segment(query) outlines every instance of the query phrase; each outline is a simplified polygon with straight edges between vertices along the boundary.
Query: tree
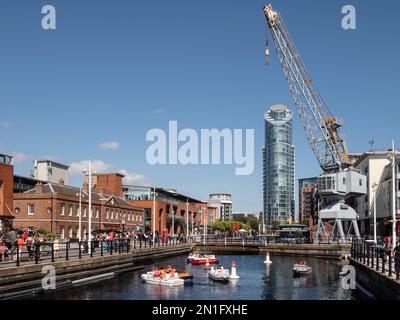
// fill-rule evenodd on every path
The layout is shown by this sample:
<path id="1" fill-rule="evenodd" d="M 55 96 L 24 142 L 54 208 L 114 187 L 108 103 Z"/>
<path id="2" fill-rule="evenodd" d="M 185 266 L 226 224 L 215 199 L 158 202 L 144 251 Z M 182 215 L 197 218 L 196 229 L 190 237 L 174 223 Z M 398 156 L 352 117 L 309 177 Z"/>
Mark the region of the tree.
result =
<path id="1" fill-rule="evenodd" d="M 256 218 L 251 218 L 249 219 L 248 220 L 248 225 L 249 225 L 251 229 L 255 230 L 259 230 L 258 229 L 260 223 L 258 219 Z"/>

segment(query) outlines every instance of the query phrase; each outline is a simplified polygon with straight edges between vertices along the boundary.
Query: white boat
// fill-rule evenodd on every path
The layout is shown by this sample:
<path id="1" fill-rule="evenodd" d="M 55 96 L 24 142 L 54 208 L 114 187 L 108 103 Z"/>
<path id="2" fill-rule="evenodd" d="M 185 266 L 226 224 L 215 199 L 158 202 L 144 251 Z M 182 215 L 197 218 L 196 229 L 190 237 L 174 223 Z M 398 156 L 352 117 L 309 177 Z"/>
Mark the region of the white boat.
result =
<path id="1" fill-rule="evenodd" d="M 228 269 L 225 269 L 221 266 L 217 268 L 212 267 L 210 271 L 208 272 L 209 278 L 215 281 L 225 282 L 225 283 L 229 282 L 230 275 Z"/>
<path id="2" fill-rule="evenodd" d="M 179 278 L 178 273 L 177 274 L 176 272 L 174 277 L 170 277 L 168 273 L 166 276 L 167 277 L 155 276 L 153 271 L 151 271 L 141 275 L 141 278 L 147 283 L 155 284 L 165 286 L 169 286 L 171 287 L 176 286 L 180 286 L 184 284 L 184 280 Z"/>
<path id="3" fill-rule="evenodd" d="M 300 276 L 305 275 L 311 272 L 312 270 L 312 268 L 305 264 L 295 264 L 293 268 L 293 276 Z"/>

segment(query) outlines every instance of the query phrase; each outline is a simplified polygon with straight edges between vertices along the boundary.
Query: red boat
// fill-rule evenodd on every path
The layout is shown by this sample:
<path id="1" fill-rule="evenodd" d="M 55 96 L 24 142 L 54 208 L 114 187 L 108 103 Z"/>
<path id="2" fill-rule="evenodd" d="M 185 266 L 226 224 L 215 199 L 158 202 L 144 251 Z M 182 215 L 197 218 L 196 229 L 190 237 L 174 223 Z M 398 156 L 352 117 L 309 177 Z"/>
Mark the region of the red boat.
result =
<path id="1" fill-rule="evenodd" d="M 216 258 L 196 258 L 191 261 L 192 266 L 193 265 L 203 265 L 207 264 L 207 260 L 209 264 L 216 264 L 220 261 Z"/>

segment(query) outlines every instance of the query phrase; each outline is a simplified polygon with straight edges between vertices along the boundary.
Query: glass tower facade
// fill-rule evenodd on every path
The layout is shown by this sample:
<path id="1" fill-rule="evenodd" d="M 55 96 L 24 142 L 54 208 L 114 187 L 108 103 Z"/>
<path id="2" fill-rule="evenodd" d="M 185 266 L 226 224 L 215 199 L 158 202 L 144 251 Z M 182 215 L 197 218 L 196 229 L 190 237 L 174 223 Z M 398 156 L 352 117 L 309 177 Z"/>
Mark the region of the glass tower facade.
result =
<path id="1" fill-rule="evenodd" d="M 275 223 L 283 224 L 288 223 L 294 219 L 295 207 L 295 183 L 294 179 L 295 173 L 295 149 L 292 143 L 292 122 L 293 114 L 285 105 L 273 105 L 265 114 L 265 145 L 263 149 L 263 217 L 265 226 L 271 226 Z"/>

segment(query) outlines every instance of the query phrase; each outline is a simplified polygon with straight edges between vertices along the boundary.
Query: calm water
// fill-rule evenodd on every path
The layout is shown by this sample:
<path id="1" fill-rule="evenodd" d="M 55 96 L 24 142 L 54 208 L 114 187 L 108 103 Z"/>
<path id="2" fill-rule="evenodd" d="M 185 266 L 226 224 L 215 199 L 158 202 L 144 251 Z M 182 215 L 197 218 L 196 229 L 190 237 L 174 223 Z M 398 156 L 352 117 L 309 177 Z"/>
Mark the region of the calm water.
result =
<path id="1" fill-rule="evenodd" d="M 183 287 L 177 288 L 162 287 L 142 282 L 140 275 L 146 271 L 151 270 L 151 265 L 142 270 L 122 274 L 115 278 L 98 283 L 65 290 L 42 296 L 33 297 L 35 299 L 86 299 L 91 300 L 96 299 L 143 300 L 147 299 L 156 300 L 189 300 L 193 299 L 206 300 L 222 300 L 226 299 L 233 300 L 270 300 L 274 299 L 283 300 L 319 300 L 335 299 L 344 300 L 358 299 L 356 294 L 341 288 L 339 273 L 340 265 L 335 265 L 336 261 L 313 258 L 306 258 L 307 262 L 313 269 L 312 273 L 300 278 L 293 278 L 292 273 L 293 264 L 297 262 L 298 258 L 283 256 L 271 256 L 272 265 L 266 266 L 263 262 L 264 256 L 227 256 L 219 255 L 220 263 L 226 267 L 230 267 L 232 260 L 236 260 L 238 273 L 241 278 L 235 282 L 231 282 L 227 284 L 213 282 L 208 277 L 202 266 L 193 266 L 186 263 L 186 255 L 163 260 L 156 262 L 159 267 L 170 265 L 176 266 L 179 271 L 186 271 L 194 274 L 193 284 L 187 284 Z"/>

